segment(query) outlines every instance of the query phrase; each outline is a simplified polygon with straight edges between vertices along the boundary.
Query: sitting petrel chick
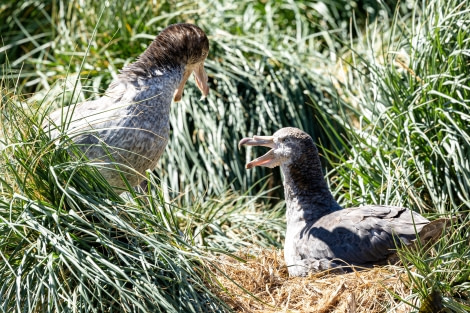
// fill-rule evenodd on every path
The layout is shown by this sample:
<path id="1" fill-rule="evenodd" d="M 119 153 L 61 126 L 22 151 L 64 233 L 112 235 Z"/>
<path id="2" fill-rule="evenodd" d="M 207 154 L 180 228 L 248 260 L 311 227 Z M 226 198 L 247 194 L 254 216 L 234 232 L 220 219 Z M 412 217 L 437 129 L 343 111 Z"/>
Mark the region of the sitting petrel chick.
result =
<path id="1" fill-rule="evenodd" d="M 119 191 L 126 187 L 121 175 L 125 176 L 131 186 L 136 186 L 145 178 L 144 174 L 147 169 L 153 170 L 166 147 L 169 137 L 169 116 L 172 99 L 176 102 L 181 99 L 185 84 L 190 75 L 194 73 L 196 83 L 205 98 L 209 93 L 208 80 L 204 67 L 204 62 L 208 54 L 209 42 L 205 33 L 197 26 L 190 24 L 176 24 L 168 27 L 161 32 L 135 62 L 124 67 L 101 98 L 59 109 L 49 115 L 44 128 L 50 131 L 51 138 L 58 138 L 60 133 L 64 133 L 83 150 L 90 161 L 101 163 L 100 171 L 106 180 Z"/>
<path id="2" fill-rule="evenodd" d="M 371 205 L 355 208 L 343 209 L 333 198 L 324 178 L 317 149 L 311 137 L 300 129 L 288 127 L 279 130 L 272 136 L 256 136 L 242 139 L 238 145 L 261 146 L 272 148 L 266 154 L 246 164 L 247 170 L 256 166 L 273 167 L 280 166 L 284 177 L 284 184 L 287 226 L 284 251 L 286 262 L 290 276 L 304 276 L 310 271 L 318 271 L 343 266 L 354 266 L 369 267 L 375 264 L 384 264 L 398 246 L 404 244 L 408 245 L 413 244 L 417 234 L 423 242 L 434 241 L 440 236 L 445 225 L 445 218 L 431 222 L 417 213 L 401 207 Z"/>

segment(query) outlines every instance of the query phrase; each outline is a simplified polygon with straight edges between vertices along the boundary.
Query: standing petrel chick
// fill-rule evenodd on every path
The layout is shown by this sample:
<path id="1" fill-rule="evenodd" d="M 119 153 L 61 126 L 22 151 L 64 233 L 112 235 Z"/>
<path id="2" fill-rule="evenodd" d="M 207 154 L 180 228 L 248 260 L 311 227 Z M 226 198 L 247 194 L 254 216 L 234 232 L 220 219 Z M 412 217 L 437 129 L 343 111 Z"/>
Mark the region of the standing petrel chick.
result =
<path id="1" fill-rule="evenodd" d="M 422 242 L 434 241 L 440 236 L 445 225 L 445 218 L 431 222 L 417 213 L 401 207 L 371 205 L 355 208 L 343 209 L 334 199 L 324 179 L 317 149 L 311 137 L 306 133 L 296 128 L 287 127 L 279 130 L 271 136 L 256 136 L 242 139 L 238 145 L 261 146 L 271 148 L 268 153 L 246 164 L 247 170 L 256 166 L 273 167 L 280 166 L 284 177 L 284 184 L 287 226 L 284 251 L 286 262 L 290 276 L 304 276 L 310 271 L 318 271 L 345 265 L 361 266 L 368 267 L 375 264 L 382 264 L 392 255 L 398 244 L 412 245 L 417 233 Z"/>
<path id="2" fill-rule="evenodd" d="M 181 100 L 184 86 L 190 75 L 194 73 L 196 83 L 205 98 L 209 92 L 204 64 L 209 48 L 208 38 L 200 28 L 191 24 L 175 24 L 164 29 L 138 58 L 135 62 L 124 67 L 101 98 L 59 109 L 49 115 L 44 129 L 49 130 L 52 138 L 57 138 L 62 131 L 82 149 L 90 161 L 102 163 L 99 170 L 109 183 L 119 190 L 126 187 L 121 175 L 125 176 L 131 186 L 135 186 L 145 179 L 144 173 L 148 169 L 154 169 L 167 144 L 169 136 L 169 115 L 171 102 Z"/>

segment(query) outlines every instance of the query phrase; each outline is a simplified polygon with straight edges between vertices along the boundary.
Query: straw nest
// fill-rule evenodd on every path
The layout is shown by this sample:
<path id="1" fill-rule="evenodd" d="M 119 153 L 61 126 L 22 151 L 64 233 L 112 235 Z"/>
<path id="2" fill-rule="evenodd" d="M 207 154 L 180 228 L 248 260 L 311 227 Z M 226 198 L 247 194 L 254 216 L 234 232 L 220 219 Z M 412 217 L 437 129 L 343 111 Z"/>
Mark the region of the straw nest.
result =
<path id="1" fill-rule="evenodd" d="M 289 277 L 282 252 L 274 250 L 262 250 L 254 252 L 237 254 L 240 259 L 224 257 L 218 260 L 216 276 L 220 283 L 225 288 L 225 292 L 219 295 L 237 312 L 314 312 L 318 313 L 339 312 L 357 313 L 362 312 L 372 313 L 377 312 L 409 312 L 412 308 L 396 300 L 392 294 L 405 298 L 410 292 L 402 281 L 407 278 L 400 267 L 392 266 L 380 267 L 344 274 L 338 274 L 325 272 L 313 274 L 307 277 Z"/>

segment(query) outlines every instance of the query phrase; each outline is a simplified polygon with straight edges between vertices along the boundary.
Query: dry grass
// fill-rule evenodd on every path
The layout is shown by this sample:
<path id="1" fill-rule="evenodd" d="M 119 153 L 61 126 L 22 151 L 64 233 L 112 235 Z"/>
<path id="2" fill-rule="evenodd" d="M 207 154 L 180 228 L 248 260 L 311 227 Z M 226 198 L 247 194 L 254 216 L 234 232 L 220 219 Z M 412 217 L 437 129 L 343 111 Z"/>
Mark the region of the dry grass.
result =
<path id="1" fill-rule="evenodd" d="M 344 312 L 354 313 L 365 312 L 370 313 L 379 312 L 409 312 L 411 308 L 395 300 L 389 291 L 403 297 L 411 293 L 402 282 L 406 275 L 397 267 L 389 266 L 376 268 L 344 274 L 322 273 L 314 274 L 304 278 L 297 277 L 289 279 L 282 252 L 273 250 L 262 250 L 250 254 L 246 253 L 238 255 L 247 262 L 230 259 L 226 257 L 220 260 L 218 266 L 228 277 L 221 275 L 216 276 L 226 289 L 226 293 L 219 295 L 237 312 L 311 312 L 321 313 Z M 240 286 L 252 294 L 251 296 L 241 290 Z"/>

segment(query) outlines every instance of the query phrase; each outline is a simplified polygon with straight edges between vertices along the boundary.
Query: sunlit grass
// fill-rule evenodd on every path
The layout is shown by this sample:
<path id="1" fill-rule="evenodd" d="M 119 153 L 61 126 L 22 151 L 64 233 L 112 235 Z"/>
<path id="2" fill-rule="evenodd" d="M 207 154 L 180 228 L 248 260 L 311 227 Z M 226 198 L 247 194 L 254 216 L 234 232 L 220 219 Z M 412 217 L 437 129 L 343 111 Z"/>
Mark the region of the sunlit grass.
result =
<path id="1" fill-rule="evenodd" d="M 432 299 L 455 312 L 467 312 L 470 308 L 469 269 L 470 265 L 468 243 L 470 236 L 468 229 L 470 208 L 470 165 L 468 159 L 470 144 L 468 128 L 468 118 L 470 111 L 469 27 L 461 27 L 470 20 L 470 12 L 465 6 L 469 3 L 431 1 L 428 5 L 421 7 L 416 6 L 411 16 L 403 16 L 397 12 L 387 29 L 387 24 L 382 21 L 370 25 L 362 39 L 352 43 L 353 50 L 350 58 L 342 60 L 342 67 L 351 75 L 343 76 L 341 98 L 350 99 L 350 105 L 354 110 L 345 108 L 333 115 L 324 113 L 317 119 L 333 139 L 338 140 L 341 144 L 325 153 L 335 168 L 330 174 L 330 179 L 341 202 L 349 206 L 373 203 L 407 206 L 431 218 L 440 216 L 457 217 L 456 223 L 449 225 L 440 241 L 432 249 L 424 251 L 402 251 L 401 257 L 408 272 L 413 295 L 408 299 L 401 300 L 417 304 L 416 298 L 429 301 L 429 295 L 441 295 L 438 300 Z M 338 122 L 345 121 L 342 128 L 331 127 L 331 118 Z"/>
<path id="2" fill-rule="evenodd" d="M 191 201 L 168 198 L 157 177 L 148 172 L 149 188 L 144 192 L 131 189 L 126 193 L 119 195 L 100 174 L 96 163 L 89 163 L 77 147 L 50 139 L 41 127 L 45 112 L 25 105 L 21 95 L 15 94 L 15 87 L 4 79 L 1 86 L 2 95 L 0 177 L 1 186 L 0 203 L 0 275 L 2 283 L 0 290 L 0 305 L 8 311 L 14 310 L 27 312 L 48 311 L 72 312 L 78 310 L 103 312 L 107 311 L 152 312 L 222 312 L 230 310 L 214 292 L 223 292 L 214 277 L 213 258 L 220 254 L 228 254 L 244 247 L 277 245 L 282 240 L 283 228 L 280 211 L 263 211 L 262 199 L 267 197 L 264 192 L 255 196 L 227 191 Z"/>

